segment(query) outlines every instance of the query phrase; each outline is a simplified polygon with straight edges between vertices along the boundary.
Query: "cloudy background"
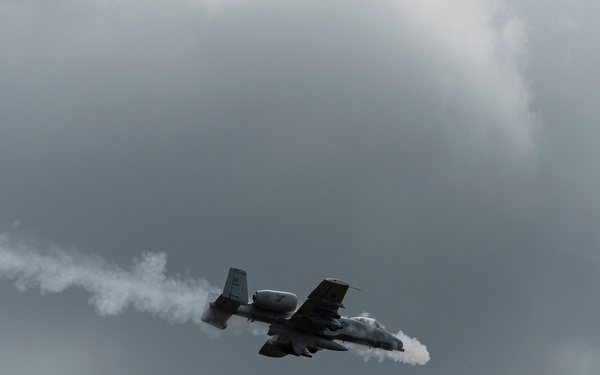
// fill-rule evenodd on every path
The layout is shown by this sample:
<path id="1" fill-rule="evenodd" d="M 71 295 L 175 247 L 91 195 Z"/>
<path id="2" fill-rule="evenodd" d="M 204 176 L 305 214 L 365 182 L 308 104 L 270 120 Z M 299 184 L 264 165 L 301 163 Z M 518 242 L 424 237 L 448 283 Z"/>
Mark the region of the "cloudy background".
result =
<path id="1" fill-rule="evenodd" d="M 1 1 L 0 6 L 0 219 L 3 255 L 0 288 L 0 372 L 4 374 L 217 374 L 234 372 L 303 374 L 313 372 L 435 374 L 595 374 L 600 364 L 600 274 L 599 71 L 600 7 L 595 1 L 534 1 L 436 0 L 380 2 L 140 0 Z M 355 316 L 366 310 L 393 331 L 401 330 L 427 345 L 432 360 L 423 366 L 363 360 L 349 353 L 321 352 L 311 360 L 292 358 L 276 360 L 256 355 L 265 338 L 228 330 L 215 340 L 191 320 L 179 325 L 132 307 L 108 317 L 87 292 L 74 287 L 57 294 L 15 288 L 17 273 L 8 271 L 6 254 L 49 254 L 51 248 L 64 249 L 79 259 L 94 259 L 110 270 L 127 270 L 144 253 L 167 254 L 166 278 L 221 287 L 230 265 L 248 270 L 250 290 L 271 288 L 294 291 L 303 299 L 323 277 L 338 277 L 365 291 L 349 291 L 344 312 Z"/>

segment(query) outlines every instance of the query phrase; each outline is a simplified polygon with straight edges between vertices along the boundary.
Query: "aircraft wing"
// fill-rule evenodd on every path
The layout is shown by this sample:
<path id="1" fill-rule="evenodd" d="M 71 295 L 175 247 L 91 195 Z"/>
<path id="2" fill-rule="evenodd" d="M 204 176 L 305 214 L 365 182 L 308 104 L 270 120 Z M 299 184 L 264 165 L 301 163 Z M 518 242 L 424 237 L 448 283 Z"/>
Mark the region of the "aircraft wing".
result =
<path id="1" fill-rule="evenodd" d="M 270 357 L 278 358 L 283 357 L 289 354 L 290 349 L 285 347 L 283 342 L 279 341 L 278 337 L 268 340 L 262 347 L 259 352 L 259 354 L 264 355 Z"/>
<path id="2" fill-rule="evenodd" d="M 259 352 L 259 354 L 271 357 L 283 357 L 289 354 L 311 358 L 318 350 L 327 349 L 339 351 L 347 351 L 348 349 L 342 345 L 326 338 L 317 337 L 311 334 L 296 332 L 283 332 L 280 334 L 276 334 L 263 345 Z"/>
<path id="3" fill-rule="evenodd" d="M 308 298 L 289 320 L 291 322 L 305 329 L 313 331 L 321 331 L 326 328 L 333 330 L 340 328 L 338 309 L 343 306 L 342 301 L 349 287 L 348 283 L 338 280 L 329 278 L 322 281 L 310 294 Z"/>

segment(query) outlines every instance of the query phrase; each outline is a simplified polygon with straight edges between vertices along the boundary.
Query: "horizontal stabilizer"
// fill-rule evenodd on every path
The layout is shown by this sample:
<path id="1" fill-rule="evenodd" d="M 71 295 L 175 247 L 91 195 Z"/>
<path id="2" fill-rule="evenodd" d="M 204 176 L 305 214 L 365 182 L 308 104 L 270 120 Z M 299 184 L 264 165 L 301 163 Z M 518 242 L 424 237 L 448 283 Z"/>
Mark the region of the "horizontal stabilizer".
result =
<path id="1" fill-rule="evenodd" d="M 232 314 L 231 309 L 225 310 L 220 309 L 215 307 L 215 302 L 222 296 L 215 293 L 209 293 L 207 301 L 201 319 L 202 321 L 220 329 L 226 329 L 228 319 L 230 318 Z M 236 309 L 239 305 L 237 303 Z M 234 302 L 231 303 L 235 304 Z"/>

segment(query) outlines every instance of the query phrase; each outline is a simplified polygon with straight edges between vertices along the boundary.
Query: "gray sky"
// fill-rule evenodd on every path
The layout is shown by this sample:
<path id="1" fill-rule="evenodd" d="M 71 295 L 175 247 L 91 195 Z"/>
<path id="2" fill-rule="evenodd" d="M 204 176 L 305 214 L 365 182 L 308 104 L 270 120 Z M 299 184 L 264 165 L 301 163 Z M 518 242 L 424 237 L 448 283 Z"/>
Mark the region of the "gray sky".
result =
<path id="1" fill-rule="evenodd" d="M 230 265 L 248 270 L 250 289 L 288 289 L 303 298 L 325 277 L 338 277 L 365 291 L 349 291 L 345 303 L 348 316 L 367 311 L 395 332 L 400 330 L 426 344 L 432 359 L 424 367 L 362 359 L 349 353 L 320 352 L 311 360 L 292 358 L 273 360 L 256 354 L 265 338 L 229 329 L 214 339 L 198 324 L 164 320 L 152 309 L 130 307 L 112 316 L 79 287 L 57 293 L 32 285 L 20 292 L 9 271 L 0 275 L 0 372 L 8 374 L 166 374 L 218 374 L 242 370 L 254 374 L 284 371 L 291 375 L 311 371 L 361 374 L 366 372 L 418 374 L 596 374 L 600 363 L 599 294 L 600 198 L 599 55 L 599 5 L 593 1 L 531 1 L 437 0 L 381 2 L 337 1 L 100 1 L 0 1 L 0 229 L 4 249 L 14 253 L 52 254 L 51 248 L 62 249 L 84 264 L 91 258 L 105 270 L 126 269 L 144 253 L 166 253 L 166 278 L 179 280 L 183 291 L 195 282 L 221 288 Z"/>

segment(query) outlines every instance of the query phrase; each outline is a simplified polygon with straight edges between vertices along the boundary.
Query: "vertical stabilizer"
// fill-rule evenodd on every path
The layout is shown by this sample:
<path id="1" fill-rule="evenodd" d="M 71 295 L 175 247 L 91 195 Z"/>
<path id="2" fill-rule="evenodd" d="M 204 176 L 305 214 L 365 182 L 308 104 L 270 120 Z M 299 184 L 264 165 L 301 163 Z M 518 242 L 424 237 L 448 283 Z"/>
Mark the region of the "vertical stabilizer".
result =
<path id="1" fill-rule="evenodd" d="M 246 271 L 239 269 L 234 268 L 230 268 L 226 283 L 222 295 L 226 298 L 230 299 L 239 303 L 240 304 L 248 304 L 248 297 L 247 280 Z"/>
<path id="2" fill-rule="evenodd" d="M 234 268 L 230 268 L 223 292 L 222 294 L 218 295 L 210 293 L 201 320 L 220 329 L 225 329 L 227 325 L 227 321 L 231 316 L 238 309 L 240 305 L 244 305 L 248 303 L 248 296 L 246 271 Z"/>

